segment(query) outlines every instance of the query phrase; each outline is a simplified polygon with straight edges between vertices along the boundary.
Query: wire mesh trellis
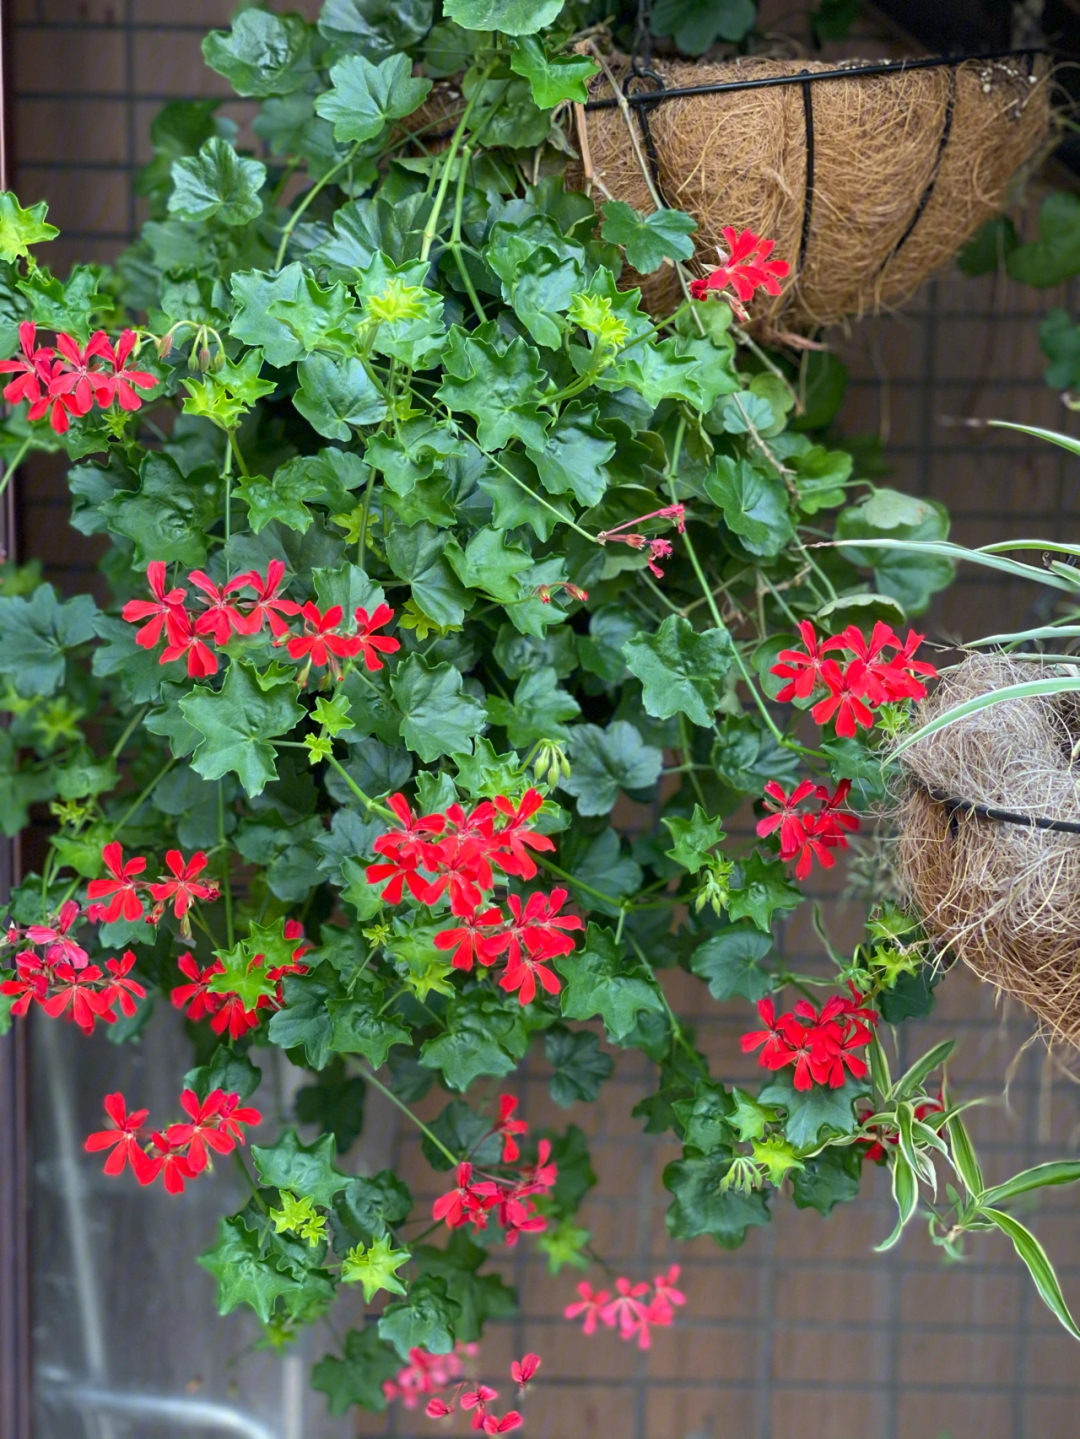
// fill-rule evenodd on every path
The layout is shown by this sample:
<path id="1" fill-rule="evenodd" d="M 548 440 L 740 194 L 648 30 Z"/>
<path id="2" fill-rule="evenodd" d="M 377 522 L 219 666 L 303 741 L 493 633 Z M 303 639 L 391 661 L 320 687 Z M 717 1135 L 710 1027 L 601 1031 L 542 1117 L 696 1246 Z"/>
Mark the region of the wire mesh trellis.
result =
<path id="1" fill-rule="evenodd" d="M 780 1203 L 774 1224 L 730 1255 L 703 1241 L 669 1250 L 663 1228 L 662 1165 L 675 1151 L 643 1133 L 628 1111 L 652 1082 L 643 1065 L 621 1064 L 599 1104 L 569 1116 L 589 1129 L 599 1182 L 583 1218 L 614 1265 L 647 1277 L 662 1260 L 681 1259 L 691 1303 L 647 1356 L 607 1335 L 585 1341 L 559 1317 L 577 1276 L 568 1270 L 553 1280 L 522 1245 L 509 1270 L 522 1291 L 522 1318 L 491 1335 L 492 1373 L 513 1350 L 535 1349 L 546 1362 L 528 1420 L 533 1439 L 615 1434 L 630 1439 L 777 1439 L 792 1432 L 851 1439 L 1062 1439 L 1074 1432 L 1080 1389 L 1074 1346 L 1045 1313 L 1004 1241 L 976 1246 L 972 1265 L 948 1271 L 918 1233 L 885 1258 L 869 1252 L 892 1226 L 884 1176 L 869 1172 L 860 1201 L 828 1222 Z M 1080 534 L 1080 485 L 1075 461 L 1031 442 L 941 426 L 941 415 L 981 414 L 1064 428 L 1066 417 L 1043 384 L 1034 326 L 1049 304 L 1069 298 L 952 276 L 929 286 L 905 316 L 866 323 L 841 345 L 852 374 L 842 419 L 846 433 L 886 430 L 884 453 L 898 487 L 948 503 L 959 540 L 971 543 L 1031 532 L 1063 537 Z M 113 258 L 139 221 L 132 172 L 145 159 L 148 119 L 164 100 L 224 93 L 224 84 L 201 66 L 197 43 L 207 27 L 229 22 L 229 0 L 18 0 L 14 14 L 17 185 L 25 202 L 47 197 L 64 232 L 56 263 Z M 431 1434 L 418 1410 L 351 1422 L 326 1420 L 323 1397 L 310 1394 L 296 1410 L 296 1368 L 282 1376 L 272 1355 L 241 1357 L 251 1337 L 243 1321 L 214 1319 L 211 1280 L 192 1265 L 230 1199 L 215 1180 L 202 1207 L 150 1211 L 88 1171 L 85 1204 L 104 1289 L 107 1382 L 116 1388 L 236 1406 L 282 1439 L 361 1433 Z M 60 1186 L 62 1159 L 41 1045 L 34 1098 L 35 1335 L 41 1435 L 110 1437 L 93 1411 L 65 1405 L 56 1371 L 89 1378 L 74 1289 L 70 1236 Z M 1080 1109 L 1074 1088 L 1051 1080 L 1038 1049 L 1019 1054 L 1010 1090 L 1011 1108 L 980 1111 L 976 1136 L 993 1177 L 1076 1147 Z M 936 1015 L 901 1038 L 906 1054 L 955 1032 L 960 1039 L 954 1078 L 963 1095 L 1000 1092 L 1001 1076 L 1031 1030 L 1021 1014 L 995 1015 L 991 993 L 955 971 L 944 982 Z M 60 1057 L 77 1133 L 94 1127 L 99 1093 L 131 1080 L 151 1099 L 157 1068 L 183 1072 L 182 1039 L 163 1017 L 139 1049 L 80 1042 Z M 63 465 L 45 461 L 23 487 L 23 554 L 39 554 L 62 588 L 84 586 L 94 569 L 85 541 L 63 528 Z M 937 605 L 927 625 L 937 634 L 983 633 L 987 610 L 998 628 L 1026 619 L 1033 598 L 1017 581 L 967 571 Z M 699 987 L 672 983 L 672 1001 L 697 1029 L 717 1073 L 749 1083 L 755 1078 L 736 1050 L 746 1006 L 701 1006 Z M 1080 1298 L 1080 1250 L 1070 1192 L 1062 1191 L 1031 1220 L 1058 1263 L 1069 1300 Z M 369 1128 L 367 1162 L 401 1162 L 423 1203 L 433 1182 L 410 1135 L 385 1131 L 376 1146 Z M 544 1070 L 535 1064 L 524 1075 L 523 1103 L 532 1121 L 566 1123 L 547 1100 Z M 111 1434 L 153 1439 L 177 1432 L 167 1420 L 111 1416 Z M 784 936 L 792 967 L 814 964 L 818 942 L 801 918 Z M 826 923 L 840 936 L 852 917 L 834 891 L 821 892 Z M 168 1248 L 150 1254 L 151 1221 L 170 1225 Z M 334 1342 L 321 1331 L 303 1357 L 318 1359 Z M 244 125 L 252 107 L 230 100 L 226 111 Z"/>

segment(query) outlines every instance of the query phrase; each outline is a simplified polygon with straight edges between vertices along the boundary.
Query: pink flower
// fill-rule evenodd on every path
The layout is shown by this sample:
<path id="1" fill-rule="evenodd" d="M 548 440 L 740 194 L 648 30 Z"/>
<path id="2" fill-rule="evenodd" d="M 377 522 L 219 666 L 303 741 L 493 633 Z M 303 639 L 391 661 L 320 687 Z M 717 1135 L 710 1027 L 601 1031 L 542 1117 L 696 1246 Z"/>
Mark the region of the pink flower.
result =
<path id="1" fill-rule="evenodd" d="M 587 1336 L 594 1333 L 603 1310 L 611 1298 L 610 1292 L 602 1289 L 594 1292 L 587 1281 L 582 1281 L 577 1286 L 577 1292 L 581 1296 L 579 1300 L 567 1306 L 564 1310 L 564 1317 L 569 1320 L 574 1320 L 580 1316 L 584 1316 L 583 1331 Z"/>

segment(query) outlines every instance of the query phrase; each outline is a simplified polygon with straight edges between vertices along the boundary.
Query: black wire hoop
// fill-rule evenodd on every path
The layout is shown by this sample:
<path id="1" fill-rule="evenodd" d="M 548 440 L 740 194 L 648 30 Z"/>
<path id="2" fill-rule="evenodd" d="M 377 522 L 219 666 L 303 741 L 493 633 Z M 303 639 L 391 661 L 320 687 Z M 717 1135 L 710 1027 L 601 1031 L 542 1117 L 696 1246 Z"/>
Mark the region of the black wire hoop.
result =
<path id="1" fill-rule="evenodd" d="M 1028 815 L 951 796 L 946 792 L 923 785 L 924 789 L 931 799 L 943 805 L 951 821 L 957 813 L 969 813 L 983 819 L 1035 829 L 1074 834 L 1080 834 L 1080 822 L 1051 819 L 1047 817 Z"/>
<path id="2" fill-rule="evenodd" d="M 885 75 L 901 75 L 915 71 L 948 67 L 950 71 L 949 91 L 934 164 L 907 226 L 882 262 L 877 272 L 879 277 L 913 233 L 933 195 L 952 130 L 956 99 L 956 68 L 964 63 L 1024 58 L 1029 78 L 1034 74 L 1035 57 L 1051 53 L 1042 46 L 845 65 L 829 70 L 803 70 L 788 74 L 679 87 L 667 87 L 661 74 L 651 67 L 651 41 L 648 23 L 648 5 L 642 0 L 629 71 L 622 82 L 623 96 L 590 100 L 584 106 L 585 111 L 600 111 L 628 105 L 636 113 L 645 152 L 657 192 L 663 199 L 658 152 L 648 119 L 652 109 L 672 99 L 798 85 L 802 87 L 805 134 L 806 173 L 799 253 L 793 276 L 796 280 L 803 270 L 810 238 L 815 187 L 813 89 L 815 83 Z M 652 89 L 631 88 L 643 81 L 651 83 Z"/>

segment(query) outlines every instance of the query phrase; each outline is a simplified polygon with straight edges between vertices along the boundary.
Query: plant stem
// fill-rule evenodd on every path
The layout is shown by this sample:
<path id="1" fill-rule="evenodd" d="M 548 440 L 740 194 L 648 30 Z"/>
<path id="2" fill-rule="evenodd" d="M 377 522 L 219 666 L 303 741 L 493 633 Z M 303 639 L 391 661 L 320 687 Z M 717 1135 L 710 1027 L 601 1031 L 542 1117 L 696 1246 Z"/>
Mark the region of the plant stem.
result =
<path id="1" fill-rule="evenodd" d="M 327 757 L 327 761 L 346 782 L 359 800 L 364 804 L 368 811 L 380 814 L 392 823 L 396 823 L 396 817 L 390 809 L 369 798 L 360 788 L 337 759 L 331 755 Z"/>
<path id="2" fill-rule="evenodd" d="M 158 783 L 171 769 L 176 762 L 173 756 L 168 761 L 137 797 L 114 828 L 114 837 L 122 832 L 131 818 L 150 795 Z"/>
<path id="3" fill-rule="evenodd" d="M 146 706 L 138 710 L 111 751 L 111 757 L 114 759 L 118 758 L 134 731 L 148 712 L 150 706 Z"/>
<path id="4" fill-rule="evenodd" d="M 362 507 L 361 528 L 358 542 L 357 563 L 359 567 L 363 569 L 365 558 L 367 529 L 376 471 L 372 466 L 366 485 Z"/>
<path id="5" fill-rule="evenodd" d="M 259 1191 L 258 1187 L 249 1172 L 238 1147 L 233 1149 L 234 1158 L 250 1189 L 255 1200 L 264 1213 L 269 1215 L 269 1208 Z"/>
<path id="6" fill-rule="evenodd" d="M 27 437 L 22 444 L 11 461 L 6 467 L 0 481 L 0 497 L 2 497 L 11 478 L 25 457 L 32 444 L 32 437 Z"/>
<path id="7" fill-rule="evenodd" d="M 289 238 L 300 219 L 315 198 L 334 176 L 352 162 L 359 148 L 359 141 L 351 149 L 345 158 L 332 168 L 309 189 L 293 212 L 283 230 L 274 263 L 274 270 L 280 270 Z"/>
<path id="8" fill-rule="evenodd" d="M 234 943 L 234 932 L 230 869 L 230 852 L 226 843 L 225 826 L 225 808 L 223 784 L 219 779 L 217 788 L 218 792 L 218 815 L 219 843 L 222 849 L 223 879 L 222 890 L 225 906 L 227 945 L 231 948 Z"/>
<path id="9" fill-rule="evenodd" d="M 405 1103 L 377 1078 L 369 1064 L 362 1067 L 365 1080 L 373 1085 L 409 1118 L 441 1153 L 446 1157 L 452 1166 L 457 1167 L 458 1159 L 416 1115 Z"/>
<path id="10" fill-rule="evenodd" d="M 495 62 L 489 62 L 478 79 L 475 90 L 469 100 L 454 133 L 450 146 L 446 153 L 443 169 L 432 210 L 424 229 L 420 258 L 423 262 L 428 259 L 437 232 L 438 222 L 449 186 L 454 161 L 461 146 L 472 111 L 483 93 Z"/>

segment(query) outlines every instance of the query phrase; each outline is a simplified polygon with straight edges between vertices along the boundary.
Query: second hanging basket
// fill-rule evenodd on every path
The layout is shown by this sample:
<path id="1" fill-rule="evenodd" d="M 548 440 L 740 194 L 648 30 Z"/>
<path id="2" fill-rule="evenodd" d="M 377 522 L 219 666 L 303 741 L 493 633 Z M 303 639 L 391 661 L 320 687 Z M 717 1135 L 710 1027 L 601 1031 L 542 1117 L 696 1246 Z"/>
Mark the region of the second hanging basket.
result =
<path id="1" fill-rule="evenodd" d="M 583 118 L 586 171 L 591 165 L 597 202 L 609 195 L 647 213 L 655 208 L 646 169 L 666 204 L 686 211 L 698 221 L 695 261 L 701 270 L 714 267 L 724 225 L 774 238 L 776 255 L 792 266 L 781 296 L 757 295 L 750 313 L 767 330 L 805 331 L 904 303 L 927 277 L 948 263 L 979 225 L 1006 205 L 1016 172 L 1044 151 L 1052 128 L 1049 68 L 1044 57 L 1033 54 L 958 62 L 846 62 L 841 76 L 823 62 L 749 58 L 708 65 L 656 62 L 649 74 L 629 76 L 629 61 L 614 72 L 632 102 L 629 115 L 613 102 L 612 86 L 602 74 L 593 80 Z M 645 281 L 646 299 L 660 309 L 673 280 L 669 267 Z M 741 87 L 680 96 L 680 89 L 719 85 Z"/>

